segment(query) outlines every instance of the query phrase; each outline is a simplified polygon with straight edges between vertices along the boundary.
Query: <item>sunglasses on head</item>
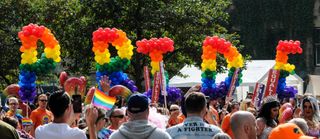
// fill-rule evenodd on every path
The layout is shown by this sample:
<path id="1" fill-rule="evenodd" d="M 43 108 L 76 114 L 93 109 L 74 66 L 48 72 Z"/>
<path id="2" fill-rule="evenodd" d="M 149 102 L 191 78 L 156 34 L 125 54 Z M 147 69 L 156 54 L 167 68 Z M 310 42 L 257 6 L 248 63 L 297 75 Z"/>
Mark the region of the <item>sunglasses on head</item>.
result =
<path id="1" fill-rule="evenodd" d="M 124 118 L 124 115 L 114 115 L 110 117 L 118 118 L 122 118 L 120 119 Z"/>
<path id="2" fill-rule="evenodd" d="M 18 103 L 9 103 L 9 105 L 18 105 Z"/>

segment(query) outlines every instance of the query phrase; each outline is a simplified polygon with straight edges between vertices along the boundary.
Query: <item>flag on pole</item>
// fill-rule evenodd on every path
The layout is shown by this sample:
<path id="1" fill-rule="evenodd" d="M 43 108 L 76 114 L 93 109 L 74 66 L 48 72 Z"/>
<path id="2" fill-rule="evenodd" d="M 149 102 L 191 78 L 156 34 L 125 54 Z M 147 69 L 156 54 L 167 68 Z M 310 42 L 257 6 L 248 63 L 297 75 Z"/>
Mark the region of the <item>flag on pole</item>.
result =
<path id="1" fill-rule="evenodd" d="M 230 86 L 228 90 L 227 97 L 232 97 L 235 91 L 236 87 L 236 82 L 238 79 L 238 77 L 240 70 L 238 67 L 234 72 L 234 74 L 233 74 Z"/>
<path id="2" fill-rule="evenodd" d="M 147 92 L 150 88 L 150 82 L 149 71 L 148 66 L 144 66 L 144 73 L 145 87 L 145 91 Z"/>
<path id="3" fill-rule="evenodd" d="M 116 98 L 115 97 L 111 97 L 107 95 L 103 92 L 96 88 L 94 93 L 94 97 L 93 98 L 92 103 L 94 106 L 102 108 L 108 111 L 109 110 L 111 110 L 114 105 L 116 101 Z"/>
<path id="4" fill-rule="evenodd" d="M 154 83 L 152 91 L 152 98 L 151 102 L 154 103 L 156 103 L 157 102 L 159 98 L 160 88 L 160 83 L 161 77 L 160 72 L 156 72 L 154 75 Z"/>
<path id="5" fill-rule="evenodd" d="M 23 126 L 28 125 L 32 125 L 33 123 L 33 121 L 31 119 L 27 118 L 22 118 L 22 124 Z"/>
<path id="6" fill-rule="evenodd" d="M 166 79 L 165 74 L 163 61 L 160 62 L 160 67 L 161 81 L 161 92 L 163 96 L 167 96 L 166 87 L 167 87 L 166 84 Z"/>
<path id="7" fill-rule="evenodd" d="M 252 98 L 254 99 L 253 101 L 255 102 L 253 103 L 254 105 L 257 109 L 258 110 L 260 109 L 262 102 L 262 101 L 264 97 L 264 93 L 265 85 L 261 83 L 257 83 L 256 85 L 254 94 L 257 94 L 253 96 L 256 96 Z"/>
<path id="8" fill-rule="evenodd" d="M 275 96 L 276 94 L 277 89 L 278 81 L 280 75 L 280 71 L 279 70 L 271 69 L 269 71 L 267 83 L 265 92 L 264 97 L 271 96 Z"/>
<path id="9" fill-rule="evenodd" d="M 256 98 L 257 96 L 258 98 L 258 92 L 259 84 L 261 84 L 257 82 L 254 89 L 252 98 L 251 103 L 254 104 L 255 104 Z"/>

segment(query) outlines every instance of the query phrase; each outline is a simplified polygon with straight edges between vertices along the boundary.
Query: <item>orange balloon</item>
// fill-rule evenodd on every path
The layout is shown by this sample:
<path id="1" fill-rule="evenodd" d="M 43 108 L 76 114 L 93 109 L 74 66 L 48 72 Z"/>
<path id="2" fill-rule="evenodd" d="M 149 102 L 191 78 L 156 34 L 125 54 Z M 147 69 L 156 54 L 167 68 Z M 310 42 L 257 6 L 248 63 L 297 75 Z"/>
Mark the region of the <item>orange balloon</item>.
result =
<path id="1" fill-rule="evenodd" d="M 112 42 L 112 45 L 115 46 L 122 46 L 124 42 L 127 42 L 128 40 L 127 36 L 126 38 L 126 33 L 121 30 L 117 30 L 117 33 L 119 36 L 117 39 Z"/>
<path id="2" fill-rule="evenodd" d="M 160 62 L 163 58 L 162 54 L 159 52 L 151 52 L 153 53 L 149 53 L 149 55 L 151 59 L 151 61 L 155 61 Z"/>

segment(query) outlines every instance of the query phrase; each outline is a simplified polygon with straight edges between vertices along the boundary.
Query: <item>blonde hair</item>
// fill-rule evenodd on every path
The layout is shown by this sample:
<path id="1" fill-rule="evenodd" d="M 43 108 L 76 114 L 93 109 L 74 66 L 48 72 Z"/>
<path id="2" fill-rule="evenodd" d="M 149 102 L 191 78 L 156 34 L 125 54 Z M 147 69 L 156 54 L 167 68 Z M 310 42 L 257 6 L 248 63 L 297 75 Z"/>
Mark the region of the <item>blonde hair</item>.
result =
<path id="1" fill-rule="evenodd" d="M 38 96 L 38 100 L 39 102 L 39 98 L 42 97 L 46 97 L 47 99 L 47 95 L 45 94 L 41 94 Z"/>
<path id="2" fill-rule="evenodd" d="M 9 102 L 13 100 L 16 101 L 18 103 L 19 102 L 17 98 L 12 96 L 8 98 L 8 103 L 11 103 Z"/>

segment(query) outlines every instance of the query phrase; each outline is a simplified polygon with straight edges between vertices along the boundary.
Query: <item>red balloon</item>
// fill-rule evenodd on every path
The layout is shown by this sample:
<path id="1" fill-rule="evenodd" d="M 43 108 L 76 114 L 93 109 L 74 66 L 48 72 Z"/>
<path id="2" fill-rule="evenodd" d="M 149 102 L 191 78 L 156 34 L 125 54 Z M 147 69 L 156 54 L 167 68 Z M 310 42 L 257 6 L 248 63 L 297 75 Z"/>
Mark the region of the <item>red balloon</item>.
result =
<path id="1" fill-rule="evenodd" d="M 68 76 L 66 72 L 64 71 L 63 70 L 60 74 L 59 79 L 60 83 L 61 84 L 59 85 L 63 87 L 65 82 L 68 78 Z"/>
<path id="2" fill-rule="evenodd" d="M 108 93 L 109 93 L 108 95 L 112 97 L 119 96 L 121 96 L 125 98 L 126 99 L 133 93 L 126 87 L 122 85 L 116 85 L 114 86 L 110 89 Z"/>
<path id="3" fill-rule="evenodd" d="M 91 87 L 87 93 L 86 96 L 84 103 L 86 104 L 90 104 L 93 98 L 95 90 L 95 87 Z"/>
<path id="4" fill-rule="evenodd" d="M 68 79 L 67 79 L 64 84 L 64 88 L 67 93 L 71 96 L 75 94 L 79 94 L 83 96 L 85 91 L 85 85 L 83 81 L 80 78 L 72 77 Z M 75 91 L 76 89 L 77 87 L 77 92 Z"/>
<path id="5" fill-rule="evenodd" d="M 82 83 L 86 85 L 87 82 L 85 77 L 84 76 L 80 76 L 80 79 L 84 82 Z"/>
<path id="6" fill-rule="evenodd" d="M 7 86 L 4 90 L 3 94 L 7 97 L 8 96 L 14 96 L 18 98 L 19 98 L 19 93 L 18 93 L 20 89 L 19 85 L 17 84 L 12 84 L 8 86 Z"/>

